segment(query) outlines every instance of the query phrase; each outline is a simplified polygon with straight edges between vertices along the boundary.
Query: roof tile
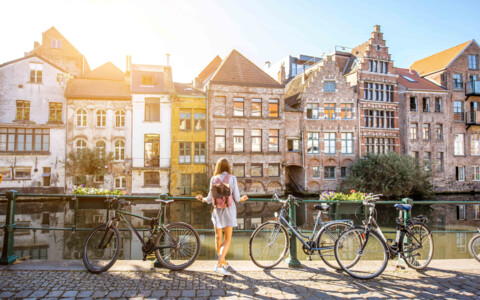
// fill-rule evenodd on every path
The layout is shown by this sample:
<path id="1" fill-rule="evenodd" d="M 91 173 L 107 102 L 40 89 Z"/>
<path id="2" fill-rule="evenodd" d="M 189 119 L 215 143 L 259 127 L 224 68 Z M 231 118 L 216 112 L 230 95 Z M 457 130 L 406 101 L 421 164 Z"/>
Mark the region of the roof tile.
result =
<path id="1" fill-rule="evenodd" d="M 410 90 L 423 90 L 442 91 L 446 91 L 444 88 L 424 78 L 419 76 L 416 71 L 410 71 L 407 69 L 399 68 L 395 68 L 395 73 L 399 75 L 398 79 L 398 83 L 406 88 Z"/>

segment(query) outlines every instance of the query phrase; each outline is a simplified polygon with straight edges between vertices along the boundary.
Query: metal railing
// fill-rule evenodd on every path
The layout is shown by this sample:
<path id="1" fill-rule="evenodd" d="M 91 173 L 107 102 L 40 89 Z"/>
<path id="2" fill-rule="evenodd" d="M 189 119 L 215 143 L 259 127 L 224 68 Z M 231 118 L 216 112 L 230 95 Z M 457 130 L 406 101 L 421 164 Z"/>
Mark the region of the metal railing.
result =
<path id="1" fill-rule="evenodd" d="M 472 81 L 466 82 L 465 87 L 465 94 L 468 95 L 480 95 L 480 81 L 476 80 L 477 81 Z"/>
<path id="2" fill-rule="evenodd" d="M 109 219 L 109 210 L 103 201 L 108 196 L 102 195 L 42 194 L 26 194 L 15 191 L 10 191 L 6 193 L 0 193 L 0 197 L 5 197 L 7 200 L 7 208 L 4 228 L 4 236 L 2 252 L 0 259 L 0 265 L 11 265 L 17 258 L 14 254 L 14 233 L 15 229 L 35 230 L 52 230 L 77 231 L 88 231 L 93 228 L 77 228 L 77 213 L 80 207 L 81 201 L 88 202 L 97 199 L 96 203 L 97 207 L 89 207 L 92 208 L 102 208 L 107 209 L 107 213 L 106 218 Z M 75 201 L 73 209 L 74 209 L 73 223 L 71 227 L 34 227 L 16 226 L 15 221 L 15 211 L 16 201 L 18 197 L 41 198 L 50 198 L 60 200 L 70 200 Z M 408 198 L 405 198 L 400 201 L 377 201 L 376 204 L 394 204 L 401 203 L 414 205 L 449 204 L 480 204 L 480 201 L 414 201 Z M 340 218 L 340 206 L 346 204 L 356 204 L 361 205 L 361 201 L 316 200 L 315 200 L 303 200 L 304 203 L 326 203 L 333 205 L 334 219 L 337 220 Z M 133 200 L 154 200 L 160 198 L 164 200 L 170 199 L 196 201 L 195 197 L 174 197 L 163 194 L 159 196 L 144 196 L 140 195 L 136 196 L 118 196 L 119 198 Z M 300 266 L 299 260 L 298 262 L 295 236 L 291 235 L 288 263 L 289 267 L 296 267 Z M 290 202 L 289 209 L 289 216 L 291 220 L 296 220 L 296 205 Z M 249 202 L 276 202 L 272 198 L 249 198 Z M 460 231 L 433 231 L 431 232 L 454 233 L 458 232 L 467 233 L 473 233 L 478 231 L 473 230 L 471 231 L 464 230 Z M 201 232 L 214 232 L 214 229 L 195 229 Z M 404 218 L 410 218 L 410 211 L 404 211 Z M 252 232 L 255 230 L 240 230 L 236 229 L 235 232 Z M 142 231 L 149 229 L 138 229 Z"/>

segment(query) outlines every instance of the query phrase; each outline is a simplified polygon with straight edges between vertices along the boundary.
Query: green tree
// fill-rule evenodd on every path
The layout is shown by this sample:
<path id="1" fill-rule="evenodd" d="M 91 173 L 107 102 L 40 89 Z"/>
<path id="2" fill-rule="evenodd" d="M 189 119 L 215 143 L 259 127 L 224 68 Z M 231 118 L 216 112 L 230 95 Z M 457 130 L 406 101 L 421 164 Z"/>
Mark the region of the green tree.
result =
<path id="1" fill-rule="evenodd" d="M 348 175 L 339 188 L 346 193 L 352 190 L 378 194 L 382 194 L 388 198 L 413 197 L 420 198 L 433 195 L 433 187 L 430 181 L 431 172 L 425 167 L 418 163 L 416 159 L 406 155 L 399 155 L 393 152 L 388 152 L 390 153 L 377 155 L 368 153 L 364 159 L 359 159 L 355 164 L 350 167 Z"/>
<path id="2" fill-rule="evenodd" d="M 75 185 L 80 185 L 82 184 L 89 185 L 93 184 L 92 180 L 89 181 L 87 176 L 103 176 L 107 171 L 109 166 L 113 160 L 113 153 L 106 153 L 103 151 L 94 150 L 86 148 L 76 152 L 73 151 L 68 153 L 65 165 L 67 176 L 73 176 Z"/>

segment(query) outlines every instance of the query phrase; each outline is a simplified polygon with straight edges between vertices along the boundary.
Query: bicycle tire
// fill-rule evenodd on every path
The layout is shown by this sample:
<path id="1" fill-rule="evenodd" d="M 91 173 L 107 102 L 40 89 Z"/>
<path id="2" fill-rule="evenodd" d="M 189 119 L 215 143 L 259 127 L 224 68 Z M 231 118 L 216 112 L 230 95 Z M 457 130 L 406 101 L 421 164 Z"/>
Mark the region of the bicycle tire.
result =
<path id="1" fill-rule="evenodd" d="M 354 241 L 350 247 L 349 240 L 354 238 L 357 239 L 359 235 L 364 239 L 364 235 L 365 231 L 364 227 L 359 226 L 355 226 L 344 232 L 339 236 L 335 244 L 335 256 L 341 268 L 351 276 L 360 279 L 372 279 L 383 273 L 387 265 L 389 257 L 389 251 L 387 245 L 377 233 L 373 231 L 369 231 L 369 237 L 363 253 L 359 256 L 358 252 L 360 249 Z M 374 262 L 380 262 L 380 268 L 374 268 L 372 273 L 368 273 L 363 269 L 373 269 L 368 267 Z M 380 253 L 378 257 L 373 256 L 373 260 L 370 256 L 361 261 L 361 259 L 368 253 Z M 355 256 L 354 263 L 349 262 L 349 258 Z M 383 252 L 383 259 L 376 259 L 381 257 Z M 381 249 L 375 249 L 379 247 Z"/>
<path id="2" fill-rule="evenodd" d="M 470 253 L 473 257 L 475 259 L 479 262 L 480 262 L 480 234 L 475 236 L 474 236 L 469 242 L 468 248 Z"/>
<path id="3" fill-rule="evenodd" d="M 414 238 L 410 237 L 411 233 L 407 231 L 403 240 L 401 241 L 402 245 L 402 257 L 407 265 L 411 268 L 419 270 L 426 268 L 432 259 L 434 252 L 434 243 L 432 235 L 430 229 L 425 225 L 421 223 L 415 223 L 408 226 L 409 231 L 413 232 Z M 411 246 L 415 247 L 418 240 L 421 244 L 419 249 L 426 249 L 428 242 L 429 246 L 428 251 L 422 251 L 410 250 L 409 247 Z M 427 257 L 419 259 L 415 257 L 420 257 L 423 253 L 427 254 Z M 406 253 L 412 253 L 409 255 L 406 254 L 405 251 L 409 251 Z"/>
<path id="4" fill-rule="evenodd" d="M 82 260 L 86 268 L 92 273 L 98 274 L 106 271 L 111 268 L 118 258 L 120 253 L 120 249 L 122 244 L 122 240 L 119 232 L 115 225 L 112 225 L 106 229 L 107 223 L 95 227 L 92 231 L 90 231 L 84 243 L 82 250 Z M 94 246 L 99 239 L 102 242 L 108 241 L 108 243 L 105 247 L 103 253 L 100 246 Z M 95 259 L 96 257 L 103 258 L 107 254 L 112 257 L 109 259 Z M 113 248 L 109 247 L 112 242 L 113 237 Z M 105 251 L 108 247 L 109 249 L 109 253 Z M 101 231 L 105 231 L 102 235 Z M 113 234 L 111 236 L 107 233 Z"/>
<path id="5" fill-rule="evenodd" d="M 284 258 L 289 248 L 289 236 L 285 227 L 278 222 L 269 222 L 262 223 L 252 234 L 249 241 L 249 254 L 254 264 L 261 268 L 272 268 L 279 264 Z M 275 238 L 274 243 L 279 242 L 276 250 L 274 249 L 278 254 L 273 254 L 273 262 L 270 260 L 264 260 L 265 249 L 264 245 L 272 238 L 272 234 L 278 234 Z M 269 248 L 268 252 L 273 249 L 273 245 L 265 245 Z M 267 238 L 266 242 L 260 239 Z"/>
<path id="6" fill-rule="evenodd" d="M 156 249 L 154 252 L 157 260 L 159 264 L 168 269 L 176 271 L 182 270 L 194 263 L 199 253 L 201 245 L 200 238 L 196 230 L 189 224 L 182 222 L 177 222 L 166 225 L 165 227 L 174 238 L 179 242 L 179 246 L 175 248 Z M 170 245 L 172 244 L 170 236 L 163 230 L 157 235 L 154 246 L 158 247 L 162 245 Z M 189 249 L 193 247 L 193 251 Z"/>
<path id="7" fill-rule="evenodd" d="M 317 250 L 320 257 L 325 264 L 331 268 L 338 270 L 341 270 L 341 268 L 336 261 L 334 253 L 334 246 L 336 241 L 341 233 L 352 227 L 349 223 L 339 222 L 337 223 L 332 223 L 328 224 L 322 228 L 317 238 L 316 242 L 316 246 L 319 248 L 331 247 L 331 249 Z M 344 227 L 340 230 L 332 230 L 331 227 Z M 328 258 L 334 258 L 334 260 L 328 260 Z"/>

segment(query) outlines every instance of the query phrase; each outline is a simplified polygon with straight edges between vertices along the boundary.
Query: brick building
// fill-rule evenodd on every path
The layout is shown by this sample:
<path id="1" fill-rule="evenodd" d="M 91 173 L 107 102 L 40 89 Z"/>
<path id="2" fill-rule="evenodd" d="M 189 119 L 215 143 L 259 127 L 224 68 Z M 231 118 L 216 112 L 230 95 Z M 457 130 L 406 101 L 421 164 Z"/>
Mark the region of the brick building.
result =
<path id="1" fill-rule="evenodd" d="M 438 189 L 444 191 L 478 191 L 480 187 L 480 80 L 479 58 L 480 48 L 475 39 L 464 43 L 412 63 L 411 69 L 416 71 L 420 76 L 442 86 L 448 90 L 447 113 L 445 120 L 450 125 L 450 129 L 446 133 L 447 151 L 445 159 L 445 178 L 443 183 Z"/>
<path id="2" fill-rule="evenodd" d="M 213 75 L 207 86 L 208 104 L 208 139 L 207 150 L 209 154 L 207 159 L 208 175 L 212 176 L 216 161 L 222 157 L 226 157 L 233 166 L 233 173 L 237 176 L 240 189 L 251 194 L 264 194 L 284 190 L 285 184 L 284 176 L 285 138 L 284 87 L 234 49 L 225 59 Z"/>
<path id="3" fill-rule="evenodd" d="M 286 86 L 286 105 L 301 112 L 300 122 L 294 122 L 295 115 L 293 111 L 289 111 L 286 120 L 290 131 L 296 127 L 298 139 L 289 134 L 287 138 L 287 147 L 286 151 L 296 163 L 287 160 L 289 182 L 304 176 L 298 184 L 309 192 L 318 192 L 324 190 L 335 190 L 343 178 L 347 177 L 348 167 L 358 158 L 358 124 L 356 104 L 356 97 L 354 90 L 346 80 L 336 63 L 333 56 L 327 56 L 322 61 L 311 67 L 305 72 L 294 77 Z M 298 153 L 302 159 L 295 158 L 294 153 Z M 294 173 L 301 172 L 301 175 Z"/>
<path id="4" fill-rule="evenodd" d="M 105 174 L 88 178 L 83 175 L 69 174 L 67 182 L 68 187 L 85 183 L 89 186 L 95 186 L 104 188 L 131 191 L 132 125 L 132 108 L 130 86 L 129 82 L 125 79 L 125 74 L 113 64 L 108 62 L 83 76 L 70 81 L 65 92 L 67 100 L 67 153 L 80 151 L 85 148 L 95 149 L 100 152 L 113 154 L 113 163 L 109 165 Z"/>
<path id="5" fill-rule="evenodd" d="M 335 51 L 335 60 L 340 70 L 342 70 L 347 80 L 354 88 L 357 94 L 358 102 L 357 108 L 360 126 L 360 156 L 362 157 L 369 152 L 375 153 L 400 152 L 398 117 L 398 105 L 397 82 L 398 75 L 394 71 L 394 66 L 379 25 L 375 25 L 370 39 L 364 43 L 354 48 L 349 52 Z"/>

